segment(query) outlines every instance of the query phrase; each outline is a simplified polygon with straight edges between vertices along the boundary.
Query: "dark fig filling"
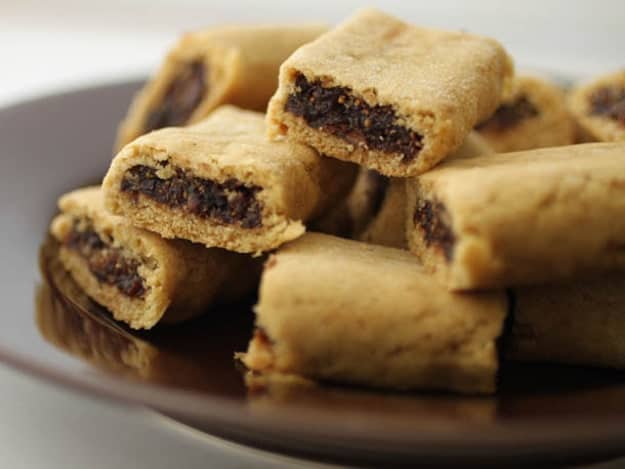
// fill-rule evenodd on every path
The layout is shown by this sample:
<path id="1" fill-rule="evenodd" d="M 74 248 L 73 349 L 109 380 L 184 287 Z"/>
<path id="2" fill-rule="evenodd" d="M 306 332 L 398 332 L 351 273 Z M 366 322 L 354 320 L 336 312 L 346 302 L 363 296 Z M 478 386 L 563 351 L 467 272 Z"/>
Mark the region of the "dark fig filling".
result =
<path id="1" fill-rule="evenodd" d="M 170 126 L 182 126 L 186 124 L 193 113 L 202 100 L 206 92 L 208 87 L 205 67 L 202 61 L 194 61 L 184 67 L 170 84 L 165 93 L 160 104 L 147 115 L 144 131 L 146 132 Z"/>
<path id="2" fill-rule="evenodd" d="M 502 104 L 489 119 L 477 125 L 476 129 L 481 131 L 502 132 L 514 127 L 524 120 L 538 116 L 540 112 L 526 96 L 519 96 L 514 102 Z"/>
<path id="3" fill-rule="evenodd" d="M 172 208 L 178 209 L 202 218 L 210 218 L 226 224 L 232 224 L 248 229 L 262 226 L 262 204 L 255 195 L 263 189 L 257 185 L 247 185 L 235 178 L 229 179 L 222 183 L 194 176 L 179 168 L 175 168 L 173 177 L 163 178 L 158 176 L 156 168 L 142 165 L 138 165 L 127 170 L 122 180 L 121 190 L 134 196 L 141 194 L 157 202 Z M 167 161 L 161 165 L 168 166 Z"/>
<path id="4" fill-rule="evenodd" d="M 399 119 L 391 105 L 379 105 L 371 106 L 353 95 L 349 87 L 324 87 L 320 80 L 310 81 L 302 74 L 298 74 L 295 81 L 296 91 L 289 95 L 285 107 L 286 111 L 303 119 L 311 128 L 318 129 L 343 139 L 352 144 L 391 154 L 401 154 L 403 162 L 409 162 L 415 159 L 423 146 L 421 135 L 397 123 Z"/>
<path id="5" fill-rule="evenodd" d="M 89 226 L 81 227 L 77 221 L 64 240 L 64 246 L 78 253 L 87 262 L 90 272 L 96 277 L 99 282 L 114 286 L 123 294 L 132 298 L 143 298 L 147 289 L 144 283 L 144 279 L 138 274 L 138 268 L 140 264 L 137 260 L 127 257 L 120 249 L 113 247 L 106 242 Z"/>
<path id="6" fill-rule="evenodd" d="M 598 89 L 590 95 L 591 114 L 601 116 L 607 117 L 615 121 L 625 127 L 625 88 L 609 87 L 604 87 Z"/>
<path id="7" fill-rule="evenodd" d="M 456 240 L 452 228 L 451 217 L 444 204 L 437 201 L 423 200 L 419 200 L 413 218 L 416 227 L 421 230 L 426 247 L 434 246 L 442 251 L 448 263 L 453 259 L 454 244 Z"/>

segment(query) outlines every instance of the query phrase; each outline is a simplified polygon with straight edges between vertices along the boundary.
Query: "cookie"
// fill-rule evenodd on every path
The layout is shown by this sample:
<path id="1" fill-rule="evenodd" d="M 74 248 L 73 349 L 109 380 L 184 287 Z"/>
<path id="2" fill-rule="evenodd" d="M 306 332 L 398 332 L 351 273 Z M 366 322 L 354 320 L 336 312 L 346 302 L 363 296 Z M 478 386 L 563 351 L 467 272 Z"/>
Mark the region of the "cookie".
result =
<path id="1" fill-rule="evenodd" d="M 621 71 L 599 77 L 589 83 L 581 85 L 572 90 L 569 97 L 569 105 L 581 132 L 580 140 L 587 141 L 625 141 L 625 69 Z"/>
<path id="2" fill-rule="evenodd" d="M 476 130 L 485 138 L 490 146 L 498 153 L 526 150 L 538 148 L 568 145 L 575 143 L 575 127 L 574 122 L 568 110 L 564 92 L 555 85 L 538 77 L 520 76 L 515 81 L 515 92 L 499 106 L 495 113 L 489 118 L 476 126 Z"/>
<path id="3" fill-rule="evenodd" d="M 625 343 L 622 339 L 625 335 L 625 273 L 612 273 L 594 278 L 586 278 L 567 283 L 544 286 L 533 286 L 517 289 L 515 293 L 514 321 L 505 356 L 515 360 L 549 362 L 619 368 L 625 368 Z"/>
<path id="4" fill-rule="evenodd" d="M 390 178 L 390 182 L 381 196 L 375 212 L 368 220 L 367 226 L 358 233 L 358 239 L 365 242 L 402 249 L 407 249 L 406 230 L 406 190 L 404 178 Z M 471 132 L 467 137 L 461 147 L 447 159 L 451 160 L 476 157 L 482 155 L 492 154 L 493 151 L 483 138 L 475 132 Z"/>
<path id="5" fill-rule="evenodd" d="M 301 236 L 305 230 L 304 223 L 321 215 L 345 195 L 353 182 L 356 168 L 352 165 L 321 156 L 313 149 L 303 145 L 266 141 L 264 119 L 262 114 L 225 105 L 196 126 L 162 129 L 141 137 L 125 147 L 114 159 L 103 183 L 107 206 L 114 213 L 128 218 L 132 224 L 157 233 L 166 238 L 179 238 L 243 253 L 259 253 L 273 249 L 285 242 Z"/>
<path id="6" fill-rule="evenodd" d="M 117 151 L 139 136 L 156 129 L 172 126 L 182 126 L 199 121 L 222 104 L 232 104 L 242 108 L 260 111 L 265 111 L 269 99 L 276 89 L 279 66 L 293 51 L 326 31 L 326 26 L 312 25 L 270 26 L 229 26 L 204 30 L 185 34 L 170 50 L 156 74 L 135 97 L 124 120 L 119 127 L 116 146 Z"/>
<path id="7" fill-rule="evenodd" d="M 98 186 L 72 191 L 59 199 L 60 214 L 52 221 L 50 232 L 60 243 L 59 258 L 79 286 L 94 300 L 108 309 L 117 320 L 125 322 L 135 329 L 148 329 L 160 322 L 170 323 L 179 322 L 206 312 L 210 306 L 221 302 L 239 299 L 246 293 L 251 293 L 256 286 L 258 267 L 258 261 L 246 256 L 219 249 L 207 249 L 199 245 L 180 240 L 165 240 L 155 234 L 132 226 L 123 218 L 109 214 L 104 207 L 102 193 Z"/>
<path id="8" fill-rule="evenodd" d="M 269 103 L 267 116 L 269 136 L 274 139 L 284 136 L 290 140 L 308 144 L 324 154 L 343 160 L 352 161 L 388 176 L 408 177 L 424 172 L 458 148 L 474 126 L 491 115 L 499 104 L 502 94 L 509 91 L 513 69 L 510 58 L 496 41 L 466 33 L 439 31 L 412 26 L 374 9 L 365 9 L 316 40 L 300 48 L 281 65 L 279 89 Z"/>
<path id="9" fill-rule="evenodd" d="M 269 258 L 262 276 L 259 301 L 256 307 L 256 331 L 247 351 L 241 358 L 250 370 L 262 373 L 280 373 L 300 375 L 306 378 L 392 389 L 440 389 L 471 393 L 492 393 L 495 389 L 495 377 L 498 366 L 496 340 L 501 334 L 507 306 L 506 296 L 501 292 L 466 294 L 451 293 L 426 274 L 411 254 L 406 251 L 361 243 L 316 233 L 309 233 L 285 246 Z"/>
<path id="10" fill-rule="evenodd" d="M 592 143 L 587 144 L 492 155 L 446 163 L 408 183 L 408 212 L 407 231 L 409 247 L 430 271 L 434 271 L 451 289 L 477 289 L 541 283 L 584 273 L 625 267 L 625 179 L 625 145 L 617 143 Z"/>

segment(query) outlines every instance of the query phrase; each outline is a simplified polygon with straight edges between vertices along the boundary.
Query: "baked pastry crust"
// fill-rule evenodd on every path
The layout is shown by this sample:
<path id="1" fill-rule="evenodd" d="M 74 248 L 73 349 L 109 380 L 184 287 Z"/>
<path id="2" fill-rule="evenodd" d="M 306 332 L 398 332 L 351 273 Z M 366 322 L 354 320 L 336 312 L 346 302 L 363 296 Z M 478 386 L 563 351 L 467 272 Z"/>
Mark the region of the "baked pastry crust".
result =
<path id="1" fill-rule="evenodd" d="M 617 72 L 601 76 L 590 82 L 574 88 L 569 95 L 569 105 L 577 123 L 580 133 L 579 137 L 581 141 L 625 141 L 625 69 Z"/>
<path id="2" fill-rule="evenodd" d="M 315 233 L 310 233 L 283 247 L 267 261 L 262 278 L 259 301 L 255 309 L 257 331 L 242 359 L 247 367 L 256 372 L 296 374 L 309 378 L 396 389 L 442 389 L 471 393 L 489 393 L 495 391 L 495 377 L 498 366 L 496 340 L 501 333 L 508 303 L 503 292 L 455 294 L 438 285 L 420 266 L 412 255 L 405 251 L 351 241 Z"/>
<path id="3" fill-rule="evenodd" d="M 50 232 L 61 244 L 59 251 L 60 260 L 79 286 L 94 300 L 108 309 L 117 320 L 125 322 L 135 329 L 148 329 L 160 322 L 170 323 L 182 321 L 206 312 L 211 305 L 240 298 L 254 289 L 258 276 L 258 261 L 246 256 L 219 249 L 207 249 L 202 246 L 181 240 L 165 240 L 156 234 L 131 226 L 125 219 L 110 214 L 104 207 L 100 187 L 90 187 L 67 193 L 59 199 L 60 214 L 52 220 Z M 112 266 L 118 266 L 129 261 L 134 267 L 142 286 L 130 290 L 124 287 L 123 281 L 116 283 L 111 281 L 111 276 L 117 273 Z M 78 233 L 95 233 L 102 244 L 97 251 L 91 251 L 89 257 L 85 256 L 72 240 Z M 116 256 L 110 261 L 94 257 L 111 255 Z M 96 262 L 103 263 L 102 271 L 96 269 Z"/>
<path id="4" fill-rule="evenodd" d="M 408 182 L 408 209 L 407 232 L 409 247 L 430 271 L 434 271 L 449 288 L 460 290 L 503 287 L 552 281 L 582 273 L 590 273 L 625 267 L 625 221 L 622 215 L 625 211 L 625 147 L 618 143 L 592 143 L 586 144 L 493 155 L 445 163 L 432 171 Z"/>
<path id="5" fill-rule="evenodd" d="M 315 150 L 303 145 L 284 142 L 270 142 L 266 140 L 263 114 L 224 105 L 203 121 L 190 127 L 162 129 L 143 136 L 127 146 L 115 157 L 103 183 L 107 206 L 111 212 L 125 217 L 134 225 L 157 233 L 166 238 L 179 238 L 243 253 L 259 253 L 273 249 L 285 242 L 301 236 L 305 231 L 304 223 L 320 216 L 345 196 L 355 178 L 356 166 L 320 156 Z M 157 188 L 152 195 L 141 192 L 141 178 L 132 186 L 139 189 L 128 191 L 123 188 L 135 167 L 147 167 L 155 182 L 170 181 L 183 172 L 181 193 L 182 203 L 174 193 L 177 205 L 168 205 L 157 200 L 161 195 Z M 200 179 L 205 185 L 222 187 L 236 180 L 238 190 L 226 189 L 213 200 L 200 194 L 211 211 L 207 217 L 191 209 L 199 202 L 189 193 L 190 181 Z M 203 185 L 196 190 L 205 191 Z M 168 191 L 177 190 L 169 186 Z"/>
<path id="6" fill-rule="evenodd" d="M 512 96 L 504 100 L 493 116 L 478 125 L 477 130 L 492 148 L 499 153 L 527 150 L 539 148 L 568 145 L 575 143 L 575 126 L 567 105 L 564 92 L 553 84 L 541 78 L 529 76 L 520 76 L 515 79 L 515 91 Z"/>
<path id="7" fill-rule="evenodd" d="M 413 176 L 428 170 L 459 147 L 474 126 L 491 115 L 499 104 L 502 96 L 510 92 L 513 70 L 512 61 L 497 41 L 465 33 L 440 31 L 415 27 L 374 9 L 365 9 L 316 40 L 300 48 L 281 65 L 279 89 L 269 103 L 267 115 L 269 136 L 274 139 L 282 137 L 310 145 L 322 153 L 344 160 L 352 161 L 388 176 Z M 304 102 L 297 96 L 308 93 Z"/>
<path id="8" fill-rule="evenodd" d="M 184 34 L 168 53 L 159 69 L 153 77 L 134 98 L 127 115 L 119 127 L 116 146 L 116 151 L 153 128 L 145 128 L 153 112 L 159 112 L 177 80 L 191 79 L 186 85 L 181 83 L 177 92 L 186 95 L 179 98 L 187 108 L 188 118 L 181 122 L 170 122 L 168 126 L 192 124 L 206 117 L 211 111 L 224 104 L 232 104 L 242 108 L 260 111 L 265 111 L 267 103 L 277 86 L 277 77 L 280 64 L 296 49 L 325 32 L 327 28 L 321 25 L 242 25 L 215 28 Z M 195 80 L 187 76 L 189 73 L 197 75 Z M 196 71 L 187 69 L 197 63 Z M 187 88 L 200 87 L 204 89 L 191 90 Z"/>

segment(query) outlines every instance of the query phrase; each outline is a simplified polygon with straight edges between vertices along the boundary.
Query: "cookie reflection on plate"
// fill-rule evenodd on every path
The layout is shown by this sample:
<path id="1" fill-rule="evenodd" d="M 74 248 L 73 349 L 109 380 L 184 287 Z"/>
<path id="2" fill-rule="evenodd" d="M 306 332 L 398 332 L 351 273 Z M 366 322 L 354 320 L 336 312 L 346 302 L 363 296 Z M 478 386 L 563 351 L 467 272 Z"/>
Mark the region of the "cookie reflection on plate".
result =
<path id="1" fill-rule="evenodd" d="M 442 393 L 422 393 L 417 400 L 414 393 L 396 392 L 392 393 L 359 389 L 354 387 L 319 384 L 298 376 L 277 373 L 263 374 L 248 372 L 245 376 L 250 410 L 254 413 L 270 415 L 283 407 L 297 407 L 307 412 L 329 411 L 343 415 L 350 419 L 369 418 L 372 413 L 378 414 L 379 418 L 402 419 L 411 414 L 417 418 L 431 420 L 433 425 L 444 427 L 460 422 L 487 423 L 495 420 L 499 400 L 491 397 L 471 396 L 465 397 Z"/>
<path id="2" fill-rule="evenodd" d="M 152 374 L 151 365 L 158 356 L 158 349 L 145 342 L 125 334 L 121 331 L 112 329 L 98 322 L 71 309 L 71 305 L 63 302 L 47 284 L 42 284 L 37 289 L 37 325 L 42 336 L 53 345 L 98 367 L 120 374 L 138 377 L 142 379 L 150 379 Z"/>
<path id="3" fill-rule="evenodd" d="M 188 322 L 182 325 L 156 328 L 148 334 L 132 331 L 114 320 L 108 311 L 91 301 L 63 268 L 57 256 L 59 244 L 49 238 L 41 249 L 40 264 L 45 282 L 38 287 L 36 295 L 36 322 L 42 336 L 53 345 L 86 362 L 95 368 L 125 378 L 139 380 L 166 386 L 216 393 L 243 394 L 244 387 L 239 373 L 232 358 L 232 351 L 247 339 L 240 334 L 232 334 L 233 330 L 247 331 L 251 330 L 250 318 L 244 313 L 235 309 L 222 321 L 215 318 Z M 219 373 L 220 380 L 213 380 L 214 373 Z"/>

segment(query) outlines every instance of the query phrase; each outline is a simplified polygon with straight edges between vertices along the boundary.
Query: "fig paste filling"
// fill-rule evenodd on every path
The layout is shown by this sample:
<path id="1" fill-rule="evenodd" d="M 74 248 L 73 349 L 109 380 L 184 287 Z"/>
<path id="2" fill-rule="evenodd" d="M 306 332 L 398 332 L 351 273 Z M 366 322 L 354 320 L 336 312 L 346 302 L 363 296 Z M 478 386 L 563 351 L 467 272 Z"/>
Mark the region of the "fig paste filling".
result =
<path id="1" fill-rule="evenodd" d="M 591 114 L 595 115 L 608 117 L 623 126 L 625 126 L 625 88 L 606 87 L 595 90 L 590 97 Z"/>
<path id="2" fill-rule="evenodd" d="M 424 242 L 427 248 L 433 246 L 441 250 L 443 253 L 447 262 L 452 261 L 455 242 L 455 236 L 451 227 L 451 217 L 444 204 L 437 201 L 424 200 L 420 200 L 415 211 L 413 219 L 415 226 L 421 230 Z"/>
<path id="3" fill-rule="evenodd" d="M 143 298 L 147 289 L 143 279 L 138 272 L 139 262 L 125 255 L 120 249 L 113 247 L 102 239 L 91 226 L 81 227 L 79 222 L 75 222 L 73 228 L 64 239 L 64 246 L 76 252 L 87 262 L 89 270 L 99 282 L 114 286 L 123 294 L 132 298 Z"/>
<path id="4" fill-rule="evenodd" d="M 510 103 L 505 103 L 499 106 L 493 115 L 488 119 L 477 125 L 476 129 L 481 131 L 502 132 L 514 127 L 524 120 L 534 117 L 539 116 L 539 111 L 526 96 L 519 96 L 516 100 Z"/>
<path id="5" fill-rule="evenodd" d="M 207 90 L 206 68 L 202 61 L 194 61 L 183 68 L 173 80 L 168 87 L 159 105 L 148 114 L 145 124 L 145 132 L 171 126 L 182 126 L 186 124 L 195 110 L 202 100 Z"/>
<path id="6" fill-rule="evenodd" d="M 301 118 L 311 127 L 328 133 L 359 146 L 391 154 L 400 154 L 403 162 L 407 163 L 415 159 L 423 146 L 421 135 L 397 123 L 400 119 L 390 105 L 379 105 L 371 106 L 353 95 L 349 87 L 324 87 L 320 80 L 310 81 L 302 74 L 297 74 L 295 82 L 295 92 L 289 95 L 284 110 Z"/>
<path id="7" fill-rule="evenodd" d="M 126 171 L 121 184 L 121 191 L 136 196 L 140 194 L 168 207 L 178 209 L 202 218 L 207 218 L 248 229 L 262 227 L 262 203 L 256 199 L 256 194 L 263 189 L 259 186 L 245 184 L 237 179 L 231 178 L 222 183 L 207 179 L 197 177 L 179 168 L 173 168 L 173 176 L 166 178 L 159 177 L 157 168 L 141 165 L 137 165 Z M 164 161 L 160 164 L 167 167 L 169 163 Z"/>

